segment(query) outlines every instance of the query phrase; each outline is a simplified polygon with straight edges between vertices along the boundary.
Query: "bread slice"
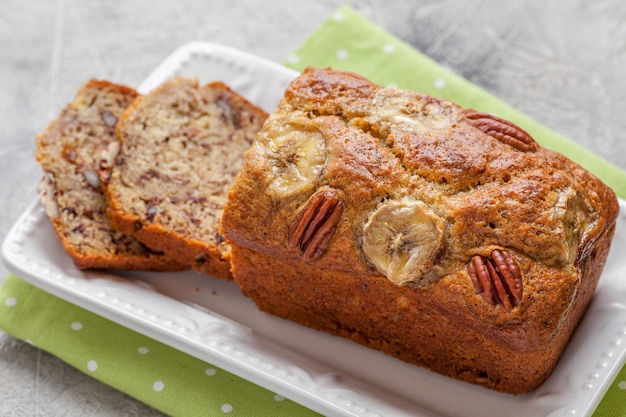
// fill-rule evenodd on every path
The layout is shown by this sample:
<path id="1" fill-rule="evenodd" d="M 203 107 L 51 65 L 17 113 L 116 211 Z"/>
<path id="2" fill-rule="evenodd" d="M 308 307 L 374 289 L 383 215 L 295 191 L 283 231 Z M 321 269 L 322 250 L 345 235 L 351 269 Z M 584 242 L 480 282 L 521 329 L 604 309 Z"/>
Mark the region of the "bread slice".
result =
<path id="1" fill-rule="evenodd" d="M 45 173 L 39 187 L 42 201 L 63 247 L 79 268 L 103 268 L 159 270 L 183 270 L 183 265 L 149 249 L 131 236 L 114 231 L 106 215 L 105 200 L 100 187 L 99 170 L 101 152 L 116 145 L 115 127 L 120 116 L 138 95 L 133 89 L 106 81 L 90 80 L 78 90 L 74 101 L 66 106 L 57 118 L 50 123 L 44 131 L 36 136 L 36 158 Z"/>
<path id="2" fill-rule="evenodd" d="M 228 190 L 240 168 L 245 155 L 268 115 L 219 81 L 201 87 L 196 79 L 175 77 L 165 82 L 145 96 L 139 98 L 124 113 L 117 128 L 117 133 L 122 145 L 114 163 L 110 178 L 104 183 L 109 216 L 115 228 L 124 233 L 131 233 L 144 244 L 196 269 L 218 278 L 230 279 L 230 249 L 220 233 L 221 218 Z"/>

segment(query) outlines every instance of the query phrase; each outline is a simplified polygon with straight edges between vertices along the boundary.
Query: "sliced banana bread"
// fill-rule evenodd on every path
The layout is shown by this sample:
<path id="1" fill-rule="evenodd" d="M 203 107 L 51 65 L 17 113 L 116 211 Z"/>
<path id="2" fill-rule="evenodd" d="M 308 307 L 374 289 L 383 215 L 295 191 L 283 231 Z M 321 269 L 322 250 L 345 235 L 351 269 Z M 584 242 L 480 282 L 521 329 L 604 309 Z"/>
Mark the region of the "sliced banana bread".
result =
<path id="1" fill-rule="evenodd" d="M 133 89 L 105 81 L 91 80 L 79 89 L 74 101 L 66 106 L 57 118 L 48 125 L 45 131 L 36 136 L 36 158 L 44 171 L 44 175 L 39 187 L 45 209 L 64 248 L 79 268 L 99 268 L 165 270 L 179 270 L 184 268 L 182 264 L 149 249 L 133 237 L 113 230 L 106 215 L 105 200 L 101 190 L 99 174 L 101 152 L 119 145 L 114 131 L 119 117 L 138 95 Z"/>
<path id="2" fill-rule="evenodd" d="M 118 155 L 109 155 L 114 162 L 110 177 L 105 182 L 109 216 L 115 228 L 125 233 L 131 233 L 144 244 L 196 269 L 218 278 L 230 279 L 230 250 L 219 231 L 228 190 L 240 168 L 245 155 L 267 116 L 265 112 L 252 104 L 220 82 L 200 86 L 196 79 L 175 77 L 165 82 L 145 96 L 138 98 L 123 115 L 117 127 L 117 133 L 121 143 Z"/>

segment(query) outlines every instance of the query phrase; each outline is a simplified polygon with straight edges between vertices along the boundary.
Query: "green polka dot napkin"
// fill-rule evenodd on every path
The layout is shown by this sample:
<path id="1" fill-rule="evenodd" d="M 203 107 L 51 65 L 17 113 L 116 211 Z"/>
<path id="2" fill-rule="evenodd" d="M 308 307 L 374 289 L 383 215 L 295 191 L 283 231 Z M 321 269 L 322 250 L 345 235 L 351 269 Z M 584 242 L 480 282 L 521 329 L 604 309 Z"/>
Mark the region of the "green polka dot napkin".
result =
<path id="1" fill-rule="evenodd" d="M 60 299 L 11 275 L 5 281 L 0 292 L 0 328 L 13 336 L 51 353 L 83 372 L 172 416 L 226 416 L 309 417 L 317 414 L 287 399 L 216 367 Z"/>
<path id="2" fill-rule="evenodd" d="M 85 373 L 172 416 L 261 416 L 282 417 L 313 416 L 317 414 L 282 397 L 211 365 L 57 298 L 11 275 L 0 290 L 0 329 L 51 353 Z M 356 71 L 382 85 L 394 85 L 453 100 L 464 106 L 496 113 L 523 126 L 540 142 L 567 155 L 598 175 L 622 196 L 626 198 L 626 174 L 608 163 L 520 113 L 483 90 L 444 68 L 392 36 L 349 8 L 342 8 L 335 13 L 287 59 L 286 65 L 299 70 L 309 65 Z M 626 417 L 626 367 L 618 376 L 593 417 L 616 416 Z"/>

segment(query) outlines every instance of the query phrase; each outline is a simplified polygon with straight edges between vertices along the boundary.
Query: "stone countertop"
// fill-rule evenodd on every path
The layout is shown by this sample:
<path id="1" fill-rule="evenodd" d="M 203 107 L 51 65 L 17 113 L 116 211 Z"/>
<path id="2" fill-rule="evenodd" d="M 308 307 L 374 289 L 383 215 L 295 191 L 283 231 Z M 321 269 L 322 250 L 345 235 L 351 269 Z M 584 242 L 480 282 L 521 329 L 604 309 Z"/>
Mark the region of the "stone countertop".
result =
<path id="1" fill-rule="evenodd" d="M 536 0 L 521 2 L 442 0 L 389 0 L 296 2 L 284 0 L 261 2 L 255 0 L 154 2 L 150 0 L 81 2 L 74 0 L 3 0 L 0 12 L 0 114 L 0 199 L 4 206 L 0 221 L 0 236 L 3 240 L 11 225 L 36 197 L 35 188 L 42 172 L 34 159 L 34 136 L 73 98 L 76 88 L 91 78 L 103 78 L 136 87 L 167 54 L 190 40 L 204 40 L 236 47 L 277 62 L 283 62 L 333 11 L 347 3 L 385 29 L 452 70 L 479 85 L 525 113 L 626 170 L 626 76 L 626 2 L 615 0 L 596 2 L 573 0 L 566 2 Z M 161 416 L 159 412 L 79 372 L 49 354 L 0 332 L 0 416 Z M 9 272 L 0 265 L 0 282 Z"/>

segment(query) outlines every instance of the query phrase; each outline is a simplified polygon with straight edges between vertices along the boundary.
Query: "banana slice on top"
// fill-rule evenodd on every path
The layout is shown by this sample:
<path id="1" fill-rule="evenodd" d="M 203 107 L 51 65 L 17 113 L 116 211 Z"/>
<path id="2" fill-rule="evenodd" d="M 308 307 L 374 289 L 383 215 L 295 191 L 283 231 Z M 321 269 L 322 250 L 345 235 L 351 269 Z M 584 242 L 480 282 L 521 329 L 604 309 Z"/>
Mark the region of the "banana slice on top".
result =
<path id="1" fill-rule="evenodd" d="M 393 283 L 400 285 L 413 281 L 418 282 L 424 273 L 432 266 L 434 261 L 444 244 L 444 221 L 422 202 L 415 200 L 405 199 L 385 202 L 371 215 L 363 228 L 362 243 L 362 249 L 368 260 L 374 265 L 377 270 Z"/>
<path id="2" fill-rule="evenodd" d="M 326 162 L 327 156 L 326 139 L 311 120 L 300 118 L 280 126 L 268 123 L 263 140 L 265 147 L 265 153 L 270 169 L 270 183 L 267 191 L 279 198 L 288 196 L 314 187 L 317 179 L 320 175 Z"/>
<path id="3" fill-rule="evenodd" d="M 569 187 L 559 191 L 558 198 L 552 210 L 553 216 L 557 221 L 558 226 L 554 228 L 555 236 L 562 236 L 562 244 L 560 251 L 548 258 L 548 263 L 553 259 L 558 263 L 571 263 L 577 260 L 580 255 L 579 250 L 584 252 L 586 244 L 588 244 L 587 233 L 589 229 L 593 227 L 595 216 L 589 205 L 584 199 L 581 193 Z M 555 250 L 559 250 L 559 245 L 554 245 Z"/>

